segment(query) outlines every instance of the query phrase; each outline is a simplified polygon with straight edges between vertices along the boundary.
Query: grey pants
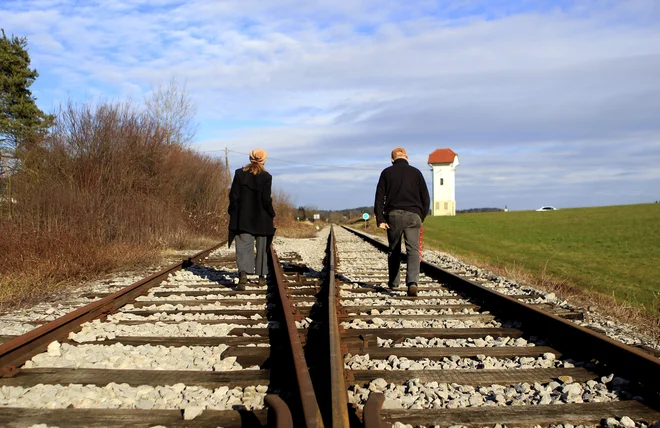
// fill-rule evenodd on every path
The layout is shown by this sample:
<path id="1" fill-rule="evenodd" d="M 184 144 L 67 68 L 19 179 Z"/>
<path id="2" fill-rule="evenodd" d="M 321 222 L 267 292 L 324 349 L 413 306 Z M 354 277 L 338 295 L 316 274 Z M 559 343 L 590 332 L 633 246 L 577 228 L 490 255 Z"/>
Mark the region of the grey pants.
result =
<path id="1" fill-rule="evenodd" d="M 236 254 L 237 264 L 239 271 L 244 271 L 249 274 L 256 274 L 262 276 L 268 275 L 268 250 L 267 246 L 268 242 L 268 236 L 256 236 L 246 233 L 242 233 L 235 237 Z M 255 240 L 256 242 L 256 264 L 255 261 Z"/>
<path id="2" fill-rule="evenodd" d="M 400 210 L 394 210 L 388 213 L 387 223 L 390 227 L 387 232 L 389 246 L 388 259 L 389 285 L 393 287 L 399 286 L 400 278 L 401 248 L 401 243 L 402 235 L 405 235 L 405 243 L 407 255 L 407 261 L 406 284 L 418 283 L 420 271 L 419 240 L 422 221 L 419 215 L 408 211 Z"/>

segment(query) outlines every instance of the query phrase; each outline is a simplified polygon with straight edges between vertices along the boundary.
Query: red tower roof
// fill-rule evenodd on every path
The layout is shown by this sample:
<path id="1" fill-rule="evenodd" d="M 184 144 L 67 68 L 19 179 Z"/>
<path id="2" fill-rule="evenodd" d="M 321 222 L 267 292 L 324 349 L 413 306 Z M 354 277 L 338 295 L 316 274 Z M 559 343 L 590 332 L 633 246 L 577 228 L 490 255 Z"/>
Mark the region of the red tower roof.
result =
<path id="1" fill-rule="evenodd" d="M 443 148 L 441 149 L 437 149 L 429 155 L 428 164 L 445 163 L 452 163 L 457 155 L 454 151 L 448 148 Z"/>

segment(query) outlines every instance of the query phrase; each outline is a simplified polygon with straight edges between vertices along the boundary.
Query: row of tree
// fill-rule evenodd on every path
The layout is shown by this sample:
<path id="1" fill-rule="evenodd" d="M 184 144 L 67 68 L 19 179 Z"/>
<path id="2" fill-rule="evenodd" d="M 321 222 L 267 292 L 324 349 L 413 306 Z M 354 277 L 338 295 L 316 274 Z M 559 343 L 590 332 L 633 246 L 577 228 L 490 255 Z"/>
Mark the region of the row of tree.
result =
<path id="1" fill-rule="evenodd" d="M 3 219 L 38 230 L 46 225 L 58 224 L 61 228 L 75 226 L 62 218 L 80 218 L 80 211 L 92 213 L 87 220 L 98 219 L 96 235 L 108 240 L 116 237 L 126 210 L 151 211 L 143 204 L 147 199 L 152 209 L 160 198 L 164 204 L 185 213 L 186 223 L 198 230 L 205 223 L 213 231 L 220 230 L 221 222 L 208 223 L 201 218 L 217 217 L 226 197 L 227 175 L 222 163 L 189 150 L 186 145 L 193 140 L 196 129 L 195 117 L 196 109 L 184 88 L 173 79 L 168 85 L 157 85 L 141 106 L 129 101 L 68 104 L 61 106 L 56 114 L 47 114 L 39 109 L 30 88 L 39 74 L 31 68 L 26 38 L 8 35 L 2 30 L 0 41 L 0 193 Z M 154 209 L 152 214 L 165 216 L 172 213 L 172 209 Z M 158 235 L 157 228 L 151 226 L 151 235 Z M 172 198 L 178 198 L 177 204 L 172 205 Z"/>
<path id="2" fill-rule="evenodd" d="M 299 206 L 295 213 L 296 220 L 301 221 L 318 221 L 336 223 L 351 222 L 362 217 L 364 213 L 366 213 L 373 217 L 373 206 L 369 206 L 338 210 L 321 210 L 313 206 Z M 318 215 L 318 219 L 313 218 Z"/>
<path id="3" fill-rule="evenodd" d="M 366 206 L 340 210 L 320 210 L 313 206 L 298 206 L 295 216 L 297 220 L 316 221 L 313 215 L 318 214 L 320 218 L 318 220 L 326 222 L 339 223 L 351 223 L 358 219 L 362 219 L 364 213 L 369 214 L 370 218 L 374 216 L 374 206 Z M 472 208 L 470 209 L 458 210 L 457 214 L 486 212 L 499 212 L 504 210 L 500 208 Z"/>
<path id="4" fill-rule="evenodd" d="M 143 102 L 95 100 L 81 103 L 66 102 L 52 115 L 39 110 L 30 88 L 39 74 L 30 65 L 26 39 L 14 36 L 8 37 L 3 30 L 0 45 L 0 231 L 0 304 L 22 301 L 75 278 L 95 276 L 109 270 L 152 258 L 153 248 L 198 246 L 201 241 L 219 241 L 226 233 L 229 178 L 223 162 L 192 150 L 187 146 L 196 133 L 195 106 L 190 101 L 184 86 L 173 80 L 166 85 L 157 85 Z"/>

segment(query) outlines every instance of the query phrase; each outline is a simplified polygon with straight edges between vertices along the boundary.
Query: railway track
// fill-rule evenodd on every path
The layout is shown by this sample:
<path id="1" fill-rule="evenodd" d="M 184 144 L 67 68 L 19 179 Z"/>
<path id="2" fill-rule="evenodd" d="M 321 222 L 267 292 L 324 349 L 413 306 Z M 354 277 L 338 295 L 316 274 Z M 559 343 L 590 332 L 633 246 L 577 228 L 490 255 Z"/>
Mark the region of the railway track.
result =
<path id="1" fill-rule="evenodd" d="M 94 302 L 0 345 L 0 426 L 98 426 L 349 427 L 382 428 L 394 424 L 417 426 L 474 426 L 597 425 L 611 417 L 610 426 L 630 424 L 624 416 L 648 426 L 660 420 L 657 409 L 660 372 L 658 359 L 572 323 L 581 313 L 552 308 L 527 295 L 503 294 L 424 262 L 417 297 L 407 297 L 404 289 L 386 289 L 387 267 L 381 244 L 352 230 L 335 228 L 328 234 L 324 271 L 311 271 L 296 251 L 271 251 L 272 264 L 267 289 L 250 283 L 244 291 L 235 291 L 236 270 L 233 252 L 213 247 L 119 291 L 88 295 Z"/>
<path id="2" fill-rule="evenodd" d="M 344 368 L 350 412 L 368 428 L 379 428 L 396 422 L 414 426 L 472 426 L 597 425 L 611 417 L 610 424 L 619 423 L 624 416 L 644 424 L 653 424 L 660 420 L 660 414 L 656 411 L 660 369 L 658 359 L 636 349 L 621 344 L 568 321 L 574 314 L 554 314 L 546 308 L 522 303 L 531 299 L 529 295 L 507 296 L 423 262 L 418 298 L 406 297 L 404 287 L 398 290 L 383 289 L 387 276 L 386 256 L 373 248 L 384 250 L 384 245 L 355 231 L 336 229 L 328 248 L 337 263 L 328 285 L 337 298 L 340 343 L 346 356 L 331 363 Z"/>
<path id="3" fill-rule="evenodd" d="M 267 288 L 248 283 L 245 291 L 235 291 L 236 268 L 233 256 L 215 246 L 115 293 L 86 296 L 98 300 L 0 345 L 0 363 L 2 370 L 0 381 L 0 426 L 30 426 L 37 423 L 55 426 L 212 426 L 233 427 L 270 426 L 287 427 L 293 424 L 312 427 L 320 418 L 296 326 L 303 328 L 305 316 L 293 317 L 293 301 L 310 301 L 317 290 L 317 282 L 302 280 L 297 272 L 287 273 L 272 249 L 274 269 Z M 297 285 L 296 292 L 284 290 L 285 283 Z M 296 261 L 295 253 L 284 260 Z"/>

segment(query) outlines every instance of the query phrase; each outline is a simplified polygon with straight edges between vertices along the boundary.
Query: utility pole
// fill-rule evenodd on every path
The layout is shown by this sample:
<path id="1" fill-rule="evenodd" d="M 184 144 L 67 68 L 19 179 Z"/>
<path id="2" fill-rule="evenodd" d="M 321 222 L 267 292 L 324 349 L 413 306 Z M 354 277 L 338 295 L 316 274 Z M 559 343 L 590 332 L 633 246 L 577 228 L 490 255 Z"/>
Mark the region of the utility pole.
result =
<path id="1" fill-rule="evenodd" d="M 227 147 L 225 147 L 225 159 L 227 175 L 230 182 L 231 182 L 231 172 L 229 164 L 228 155 L 228 151 L 229 151 Z"/>

